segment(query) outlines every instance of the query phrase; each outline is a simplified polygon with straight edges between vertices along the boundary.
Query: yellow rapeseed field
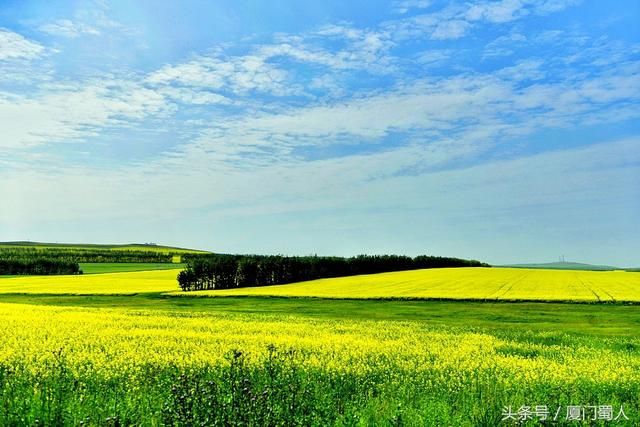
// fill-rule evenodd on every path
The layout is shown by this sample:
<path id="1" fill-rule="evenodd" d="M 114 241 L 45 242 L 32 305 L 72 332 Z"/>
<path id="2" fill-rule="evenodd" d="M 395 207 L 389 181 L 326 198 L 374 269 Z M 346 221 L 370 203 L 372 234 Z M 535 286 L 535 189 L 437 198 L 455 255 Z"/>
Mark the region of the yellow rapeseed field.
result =
<path id="1" fill-rule="evenodd" d="M 463 299 L 571 301 L 640 301 L 640 273 L 617 271 L 582 271 L 505 268 L 444 268 L 396 272 L 326 279 L 276 286 L 207 291 L 189 292 L 188 295 L 221 296 L 253 295 L 338 298 L 432 298 Z"/>
<path id="2" fill-rule="evenodd" d="M 480 376 L 492 381 L 523 386 L 530 383 L 565 384 L 577 381 L 587 381 L 594 384 L 614 384 L 619 387 L 640 382 L 640 354 L 601 348 L 596 351 L 588 343 L 566 344 L 540 344 L 477 332 L 436 329 L 430 329 L 423 324 L 411 322 L 359 320 L 342 321 L 281 315 L 198 313 L 177 313 L 139 310 L 46 306 L 6 303 L 0 303 L 0 322 L 4 331 L 0 336 L 0 365 L 24 364 L 36 374 L 45 374 L 54 359 L 63 356 L 67 367 L 78 374 L 86 371 L 106 379 L 123 375 L 133 375 L 144 366 L 172 366 L 196 368 L 224 363 L 224 355 L 232 349 L 241 349 L 249 354 L 251 363 L 259 363 L 265 356 L 269 344 L 281 349 L 294 348 L 306 354 L 305 363 L 307 367 L 337 372 L 352 372 L 365 374 L 372 369 L 383 369 L 392 375 L 407 371 L 419 375 L 429 371 L 427 378 L 444 379 L 442 383 L 454 390 L 458 385 L 456 378 Z"/>
<path id="3" fill-rule="evenodd" d="M 630 334 L 602 337 L 563 333 L 561 324 L 535 332 L 524 327 L 491 330 L 471 325 L 455 327 L 415 320 L 381 320 L 350 316 L 318 317 L 309 314 L 316 301 L 308 301 L 308 313 L 277 311 L 263 313 L 227 310 L 207 303 L 234 301 L 193 298 L 188 304 L 160 305 L 161 297 L 107 296 L 150 292 L 192 296 L 193 292 L 175 294 L 177 269 L 152 271 L 70 276 L 2 278 L 0 282 L 0 425 L 289 425 L 296 416 L 296 425 L 327 425 L 342 416 L 334 425 L 385 425 L 401 416 L 404 425 L 498 425 L 506 406 L 543 405 L 564 410 L 570 405 L 610 405 L 618 410 L 624 407 L 631 421 L 619 425 L 635 425 L 639 412 L 637 397 L 640 386 L 640 339 Z M 327 289 L 331 297 L 432 295 L 447 296 L 453 291 L 468 298 L 500 293 L 501 287 L 485 277 L 501 278 L 504 286 L 520 287 L 515 295 L 583 295 L 598 277 L 611 280 L 606 292 L 635 288 L 624 273 L 555 272 L 500 269 L 451 269 L 416 271 L 336 279 L 267 288 L 237 290 L 245 293 L 283 289 L 306 289 L 306 295 Z M 49 298 L 32 294 L 97 294 L 97 297 Z M 557 281 L 534 290 L 532 285 L 546 277 Z M 569 286 L 572 273 L 581 279 L 582 288 Z M 480 293 L 473 283 L 484 276 L 485 289 Z M 91 307 L 91 303 L 101 299 L 113 306 Z M 127 305 L 125 301 L 138 299 L 141 305 Z M 32 293 L 24 298 L 10 293 Z M 243 416 L 251 420 L 232 424 Z M 275 300 L 255 300 L 256 305 Z M 603 310 L 615 307 L 596 306 Z"/>
<path id="4" fill-rule="evenodd" d="M 343 298 L 430 298 L 494 300 L 591 301 L 640 301 L 640 273 L 617 271 L 609 272 L 546 270 L 505 268 L 447 268 L 406 271 L 316 280 L 291 284 L 262 287 L 190 292 L 179 292 L 176 280 L 178 269 L 68 276 L 32 276 L 0 278 L 0 294 L 13 293 L 40 294 L 128 294 L 160 292 L 183 296 L 240 296 L 244 295 Z"/>
<path id="5" fill-rule="evenodd" d="M 61 276 L 27 276 L 0 278 L 0 294 L 15 293 L 38 294 L 130 294 L 154 292 L 168 292 L 178 289 L 176 279 L 179 269 L 163 270 L 83 275 Z"/>

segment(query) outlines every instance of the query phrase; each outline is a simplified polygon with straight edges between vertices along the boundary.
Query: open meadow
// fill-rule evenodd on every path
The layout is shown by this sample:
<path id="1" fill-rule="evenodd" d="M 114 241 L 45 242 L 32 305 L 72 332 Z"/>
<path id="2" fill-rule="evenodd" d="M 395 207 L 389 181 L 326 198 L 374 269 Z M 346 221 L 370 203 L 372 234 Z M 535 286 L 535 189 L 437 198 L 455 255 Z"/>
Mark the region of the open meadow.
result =
<path id="1" fill-rule="evenodd" d="M 587 425 L 591 407 L 613 408 L 610 422 L 603 418 L 590 424 L 637 425 L 640 409 L 640 309 L 620 301 L 639 301 L 637 273 L 460 268 L 411 271 L 330 279 L 270 287 L 184 293 L 176 289 L 177 269 L 64 276 L 0 278 L 0 401 L 0 425 L 409 425 L 486 426 L 523 424 L 539 426 L 541 417 L 556 418 L 555 425 L 576 425 L 567 416 L 570 407 L 580 405 Z M 591 304 L 499 301 L 508 300 L 574 300 Z M 432 301 L 419 298 L 466 299 L 462 301 Z M 521 407 L 537 407 L 537 412 L 523 413 Z M 191 297 L 201 295 L 226 295 L 222 298 Z"/>

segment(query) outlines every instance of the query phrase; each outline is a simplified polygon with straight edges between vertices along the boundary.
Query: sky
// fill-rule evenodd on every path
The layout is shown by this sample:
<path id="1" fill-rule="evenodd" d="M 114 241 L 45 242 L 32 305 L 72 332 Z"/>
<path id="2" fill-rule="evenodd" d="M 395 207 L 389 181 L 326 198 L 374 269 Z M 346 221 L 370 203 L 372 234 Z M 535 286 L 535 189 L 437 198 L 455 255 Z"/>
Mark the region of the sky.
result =
<path id="1" fill-rule="evenodd" d="M 94 243 L 151 242 L 230 253 L 274 253 L 291 255 L 428 254 L 478 259 L 495 264 L 566 260 L 640 267 L 640 25 L 640 1 L 622 0 L 609 2 L 569 0 L 396 0 L 261 1 L 65 0 L 58 1 L 0 0 L 0 240 Z"/>

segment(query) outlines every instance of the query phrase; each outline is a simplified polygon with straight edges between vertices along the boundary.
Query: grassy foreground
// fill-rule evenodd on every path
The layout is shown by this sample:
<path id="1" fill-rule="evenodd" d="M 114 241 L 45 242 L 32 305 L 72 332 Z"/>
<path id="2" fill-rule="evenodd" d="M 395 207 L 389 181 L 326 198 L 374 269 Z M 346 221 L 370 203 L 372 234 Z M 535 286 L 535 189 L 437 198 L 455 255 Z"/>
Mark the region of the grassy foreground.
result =
<path id="1" fill-rule="evenodd" d="M 262 287 L 190 292 L 189 295 L 213 296 L 239 296 L 244 295 L 259 296 L 308 297 L 339 298 L 403 298 L 485 300 L 530 301 L 569 301 L 592 302 L 640 301 L 640 274 L 622 271 L 574 271 L 509 268 L 441 268 L 324 279 L 292 284 Z"/>

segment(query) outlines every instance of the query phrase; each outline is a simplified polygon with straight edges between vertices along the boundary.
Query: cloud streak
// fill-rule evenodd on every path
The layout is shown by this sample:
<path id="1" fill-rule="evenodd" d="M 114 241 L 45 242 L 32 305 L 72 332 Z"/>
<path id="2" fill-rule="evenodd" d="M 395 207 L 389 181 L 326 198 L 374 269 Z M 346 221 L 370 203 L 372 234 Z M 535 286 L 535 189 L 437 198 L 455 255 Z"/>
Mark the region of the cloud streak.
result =
<path id="1" fill-rule="evenodd" d="M 68 19 L 62 19 L 51 23 L 41 25 L 39 28 L 42 32 L 55 36 L 75 38 L 85 35 L 92 35 L 96 36 L 101 34 L 100 30 L 94 27 L 80 23 L 75 23 Z"/>
<path id="2" fill-rule="evenodd" d="M 154 91 L 127 82 L 117 81 L 101 81 L 80 86 L 61 86 L 40 96 L 26 97 L 0 93 L 0 126 L 3 130 L 3 137 L 0 141 L 0 148 L 8 149 L 23 148 L 37 145 L 75 141 L 97 135 L 104 127 L 121 126 L 128 126 L 130 121 L 141 120 L 147 116 L 165 111 L 168 107 L 163 96 Z"/>
<path id="3" fill-rule="evenodd" d="M 45 49 L 41 44 L 30 40 L 17 33 L 4 29 L 0 28 L 0 61 L 17 60 L 27 60 L 36 58 L 44 53 Z"/>

